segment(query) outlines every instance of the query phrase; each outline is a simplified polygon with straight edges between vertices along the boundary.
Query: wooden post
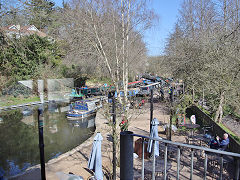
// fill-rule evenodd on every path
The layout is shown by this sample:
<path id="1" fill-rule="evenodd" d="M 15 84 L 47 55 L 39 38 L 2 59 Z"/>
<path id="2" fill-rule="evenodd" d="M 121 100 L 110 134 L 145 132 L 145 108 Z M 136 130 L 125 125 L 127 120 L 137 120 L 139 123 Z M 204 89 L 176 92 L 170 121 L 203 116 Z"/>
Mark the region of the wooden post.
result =
<path id="1" fill-rule="evenodd" d="M 39 142 L 40 156 L 41 172 L 41 178 L 42 180 L 46 180 L 45 167 L 45 163 L 44 150 L 44 146 L 43 131 L 43 109 L 38 109 L 38 120 L 39 136 Z"/>

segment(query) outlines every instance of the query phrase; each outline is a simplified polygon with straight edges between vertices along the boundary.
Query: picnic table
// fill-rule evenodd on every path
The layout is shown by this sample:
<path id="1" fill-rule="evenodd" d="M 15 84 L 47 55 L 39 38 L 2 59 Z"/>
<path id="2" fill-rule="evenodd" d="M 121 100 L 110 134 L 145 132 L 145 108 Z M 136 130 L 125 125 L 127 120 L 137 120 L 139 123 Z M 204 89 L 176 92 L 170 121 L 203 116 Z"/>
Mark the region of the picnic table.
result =
<path id="1" fill-rule="evenodd" d="M 201 147 L 203 144 L 203 142 L 208 143 L 209 139 L 204 136 L 206 135 L 200 134 L 196 135 L 194 135 L 190 136 L 191 139 L 197 141 L 200 145 Z"/>
<path id="2" fill-rule="evenodd" d="M 187 127 L 185 128 L 190 129 L 191 133 L 191 136 L 193 136 L 193 133 L 194 129 L 198 128 L 201 126 L 198 124 L 185 124 L 184 127 Z"/>
<path id="3" fill-rule="evenodd" d="M 172 145 L 168 145 L 167 149 L 168 153 L 169 156 L 173 156 L 176 155 L 178 147 L 177 149 L 177 147 Z M 161 143 L 159 144 L 160 156 L 164 157 L 165 149 L 165 144 L 163 143 Z"/>

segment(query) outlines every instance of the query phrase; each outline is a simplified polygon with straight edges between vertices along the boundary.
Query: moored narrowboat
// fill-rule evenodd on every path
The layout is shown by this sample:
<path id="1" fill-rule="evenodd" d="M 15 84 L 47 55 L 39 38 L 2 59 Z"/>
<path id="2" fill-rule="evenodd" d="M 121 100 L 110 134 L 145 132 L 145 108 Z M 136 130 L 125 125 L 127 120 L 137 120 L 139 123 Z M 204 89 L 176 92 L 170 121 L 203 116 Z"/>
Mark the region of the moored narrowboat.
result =
<path id="1" fill-rule="evenodd" d="M 97 109 L 101 107 L 101 103 L 99 99 L 95 99 L 97 100 L 85 100 L 77 101 L 71 104 L 70 105 L 70 109 L 67 113 L 67 119 L 70 120 L 82 119 L 84 118 L 95 117 L 96 115 Z"/>

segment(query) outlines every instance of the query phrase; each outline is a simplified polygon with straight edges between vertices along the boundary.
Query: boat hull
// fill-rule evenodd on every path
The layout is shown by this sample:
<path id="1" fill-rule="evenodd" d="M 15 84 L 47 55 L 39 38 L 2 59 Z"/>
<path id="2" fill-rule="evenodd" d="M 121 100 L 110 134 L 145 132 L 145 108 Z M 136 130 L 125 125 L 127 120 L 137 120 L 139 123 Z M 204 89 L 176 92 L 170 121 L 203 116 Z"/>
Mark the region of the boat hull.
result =
<path id="1" fill-rule="evenodd" d="M 71 127 L 75 127 L 76 129 L 76 127 L 81 128 L 91 128 L 95 127 L 95 116 L 90 116 L 92 117 L 84 118 L 76 119 L 72 120 L 74 119 L 68 121 L 68 123 Z"/>
<path id="2" fill-rule="evenodd" d="M 71 120 L 86 119 L 91 118 L 96 116 L 96 111 L 88 111 L 90 112 L 80 113 L 70 113 L 72 112 L 67 113 L 67 119 L 70 120 Z"/>

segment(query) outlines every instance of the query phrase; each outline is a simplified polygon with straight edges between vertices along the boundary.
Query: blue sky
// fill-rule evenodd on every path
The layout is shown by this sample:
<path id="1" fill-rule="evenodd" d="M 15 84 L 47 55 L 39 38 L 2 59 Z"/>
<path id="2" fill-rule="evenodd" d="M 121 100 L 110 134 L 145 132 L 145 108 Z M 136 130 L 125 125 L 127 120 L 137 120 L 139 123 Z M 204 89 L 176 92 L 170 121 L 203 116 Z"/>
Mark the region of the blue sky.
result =
<path id="1" fill-rule="evenodd" d="M 153 56 L 163 55 L 164 48 L 166 41 L 166 39 L 171 31 L 172 31 L 177 20 L 178 11 L 180 8 L 182 0 L 153 0 L 151 1 L 153 2 L 149 3 L 149 7 L 154 9 L 155 13 L 159 16 L 159 22 L 154 26 L 150 29 L 144 33 L 144 40 L 146 43 L 148 50 L 148 55 Z"/>
<path id="2" fill-rule="evenodd" d="M 154 9 L 155 13 L 159 16 L 159 22 L 156 23 L 151 29 L 147 30 L 144 34 L 144 40 L 147 46 L 149 56 L 155 56 L 162 55 L 164 50 L 165 42 L 166 44 L 166 39 L 171 31 L 172 31 L 177 20 L 178 10 L 182 1 L 183 0 L 150 0 L 149 5 L 150 8 Z M 55 1 L 57 5 L 61 6 L 62 4 L 62 0 L 52 0 Z M 66 3 L 67 0 L 65 0 Z"/>

